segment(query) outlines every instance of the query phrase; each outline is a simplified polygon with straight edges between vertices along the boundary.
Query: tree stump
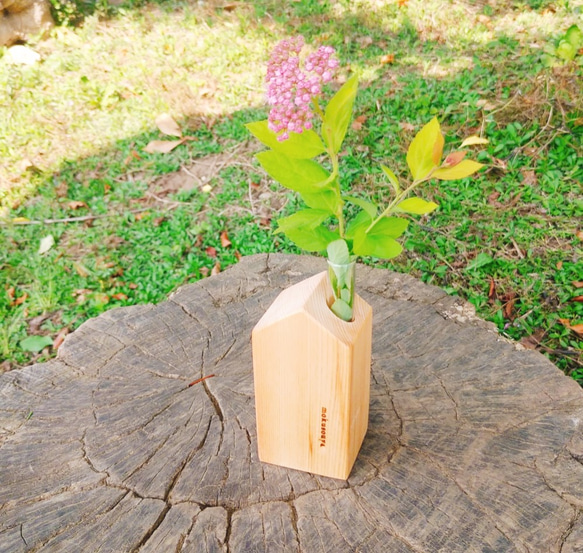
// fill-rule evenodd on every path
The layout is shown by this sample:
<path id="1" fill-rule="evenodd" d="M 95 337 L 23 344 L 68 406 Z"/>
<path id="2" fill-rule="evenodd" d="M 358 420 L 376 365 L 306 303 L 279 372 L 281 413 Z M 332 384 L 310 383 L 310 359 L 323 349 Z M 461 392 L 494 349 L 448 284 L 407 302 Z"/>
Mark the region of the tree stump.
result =
<path id="1" fill-rule="evenodd" d="M 583 391 L 538 352 L 522 350 L 498 336 L 491 325 L 476 318 L 468 305 L 408 276 L 360 266 L 357 275 L 358 293 L 374 308 L 370 419 L 368 433 L 348 481 L 336 480 L 260 463 L 257 456 L 250 331 L 281 290 L 326 268 L 324 260 L 308 257 L 258 254 L 221 274 L 181 288 L 162 304 L 115 309 L 89 321 L 67 338 L 56 360 L 0 375 L 0 552 L 63 552 L 334 552 L 429 553 L 433 552 L 583 552 Z"/>
<path id="2" fill-rule="evenodd" d="M 50 29 L 54 24 L 50 11 L 50 4 L 48 0 L 0 0 L 0 46 L 9 46 L 17 42 L 26 41 L 32 36 L 43 33 Z"/>

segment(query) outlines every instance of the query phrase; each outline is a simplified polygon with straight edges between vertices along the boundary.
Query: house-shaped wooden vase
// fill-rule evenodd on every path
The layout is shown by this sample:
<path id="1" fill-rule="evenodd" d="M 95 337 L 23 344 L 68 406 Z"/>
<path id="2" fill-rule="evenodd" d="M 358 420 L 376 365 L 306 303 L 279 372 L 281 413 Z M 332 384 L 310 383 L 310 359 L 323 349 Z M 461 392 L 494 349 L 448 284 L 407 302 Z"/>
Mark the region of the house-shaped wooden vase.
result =
<path id="1" fill-rule="evenodd" d="M 372 309 L 358 294 L 354 300 L 354 317 L 352 322 L 344 322 L 328 308 L 332 295 L 325 271 L 284 290 L 276 299 L 252 331 L 252 343 L 259 457 L 261 461 L 334 478 L 347 479 L 355 461 L 367 430 L 369 406 L 372 321 Z"/>

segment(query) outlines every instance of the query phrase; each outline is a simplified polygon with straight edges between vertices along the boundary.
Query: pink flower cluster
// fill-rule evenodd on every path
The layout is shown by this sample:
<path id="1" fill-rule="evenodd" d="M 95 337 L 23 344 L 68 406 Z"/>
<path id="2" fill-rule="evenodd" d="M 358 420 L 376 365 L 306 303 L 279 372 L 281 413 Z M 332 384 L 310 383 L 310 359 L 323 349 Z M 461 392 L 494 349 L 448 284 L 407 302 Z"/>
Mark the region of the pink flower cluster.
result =
<path id="1" fill-rule="evenodd" d="M 315 52 L 309 55 L 301 68 L 299 55 L 304 44 L 304 39 L 301 35 L 281 41 L 276 47 L 268 64 L 266 80 L 267 88 L 267 101 L 272 107 L 268 120 L 270 129 L 278 135 L 278 141 L 289 139 L 289 132 L 301 133 L 305 130 L 312 128 L 313 111 L 310 106 L 311 99 L 322 93 L 322 85 L 332 79 L 334 69 L 338 66 L 338 60 L 332 56 L 336 52 L 332 47 L 322 46 Z"/>

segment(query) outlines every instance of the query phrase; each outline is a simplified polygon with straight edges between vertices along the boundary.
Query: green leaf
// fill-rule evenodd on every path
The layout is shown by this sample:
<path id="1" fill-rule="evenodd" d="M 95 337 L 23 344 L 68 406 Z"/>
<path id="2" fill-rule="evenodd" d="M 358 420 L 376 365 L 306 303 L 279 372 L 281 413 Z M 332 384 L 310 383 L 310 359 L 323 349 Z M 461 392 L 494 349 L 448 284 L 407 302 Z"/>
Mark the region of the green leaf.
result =
<path id="1" fill-rule="evenodd" d="M 347 322 L 351 321 L 353 317 L 353 310 L 348 303 L 341 299 L 337 299 L 330 308 L 336 316 L 343 320 Z"/>
<path id="2" fill-rule="evenodd" d="M 328 259 L 333 263 L 337 265 L 346 265 L 351 262 L 350 257 L 349 250 L 346 241 L 342 239 L 336 240 L 327 245 L 327 249 Z"/>
<path id="3" fill-rule="evenodd" d="M 407 228 L 409 223 L 407 219 L 396 217 L 382 217 L 368 233 L 369 236 L 380 236 L 394 238 L 398 238 L 404 233 Z"/>
<path id="4" fill-rule="evenodd" d="M 338 153 L 340 149 L 348 128 L 352 115 L 352 110 L 358 87 L 358 80 L 357 76 L 353 76 L 342 86 L 329 102 L 326 108 L 323 124 L 323 136 L 329 147 L 334 153 Z"/>
<path id="5" fill-rule="evenodd" d="M 344 200 L 349 202 L 360 207 L 373 218 L 377 216 L 377 206 L 373 203 L 367 200 L 360 198 L 352 196 L 343 196 Z"/>
<path id="6" fill-rule="evenodd" d="M 360 211 L 348 224 L 345 233 L 347 238 L 353 240 L 357 232 L 364 232 L 370 225 L 374 219 L 365 211 Z"/>
<path id="7" fill-rule="evenodd" d="M 583 47 L 583 31 L 574 23 L 566 32 L 563 39 L 570 43 L 576 50 L 576 51 Z"/>
<path id="8" fill-rule="evenodd" d="M 426 177 L 433 168 L 437 165 L 434 161 L 434 149 L 440 141 L 441 134 L 439 122 L 437 118 L 433 118 L 430 122 L 423 127 L 415 137 L 409 146 L 406 158 L 410 170 L 415 181 Z"/>
<path id="9" fill-rule="evenodd" d="M 488 265 L 495 260 L 488 254 L 484 252 L 480 252 L 477 256 L 472 263 L 471 263 L 466 267 L 465 271 L 471 271 Z"/>
<path id="10" fill-rule="evenodd" d="M 567 40 L 563 39 L 559 43 L 556 50 L 556 55 L 560 58 L 566 61 L 570 61 L 574 59 L 577 53 L 577 49 Z"/>
<path id="11" fill-rule="evenodd" d="M 301 227 L 290 229 L 283 233 L 300 248 L 309 252 L 320 252 L 325 251 L 329 243 L 340 238 L 338 233 L 332 231 L 323 225 L 310 229 Z"/>
<path id="12" fill-rule="evenodd" d="M 392 170 L 386 166 L 381 164 L 381 168 L 384 173 L 388 177 L 391 184 L 392 185 L 396 195 L 400 194 L 400 187 L 398 179 Z"/>
<path id="13" fill-rule="evenodd" d="M 256 156 L 262 166 L 269 175 L 285 187 L 303 194 L 305 192 L 312 193 L 323 187 L 326 180 L 329 176 L 328 172 L 316 162 L 310 160 L 293 158 L 277 152 L 271 150 L 257 153 Z"/>
<path id="14" fill-rule="evenodd" d="M 20 341 L 19 345 L 23 351 L 38 353 L 43 350 L 45 347 L 53 344 L 53 340 L 48 336 L 44 336 L 32 335 Z"/>
<path id="15" fill-rule="evenodd" d="M 461 162 L 452 167 L 447 167 L 438 169 L 433 173 L 433 177 L 442 180 L 454 180 L 467 177 L 471 175 L 484 166 L 481 164 L 471 160 L 462 160 Z"/>
<path id="16" fill-rule="evenodd" d="M 268 128 L 268 120 L 250 123 L 245 125 L 248 130 L 259 140 L 265 145 L 274 150 L 290 157 L 301 159 L 309 159 L 319 155 L 325 152 L 325 147 L 318 134 L 311 130 L 307 130 L 300 134 L 292 132 L 287 140 L 279 141 L 276 134 Z"/>
<path id="17" fill-rule="evenodd" d="M 403 248 L 395 239 L 402 235 L 408 225 L 407 219 L 392 217 L 384 217 L 378 221 L 370 231 L 366 232 L 373 220 L 364 212 L 360 212 L 354 220 L 347 230 L 347 237 L 353 239 L 353 250 L 356 255 L 364 256 L 369 255 L 381 258 L 388 259 L 395 257 L 400 254 Z"/>
<path id="18" fill-rule="evenodd" d="M 401 236 L 409 225 L 407 219 L 396 217 L 382 217 L 368 233 L 370 235 L 382 235 L 393 238 L 397 238 Z M 349 224 L 346 230 L 346 238 L 355 240 L 358 234 L 366 233 L 373 220 L 366 212 L 361 211 Z"/>
<path id="19" fill-rule="evenodd" d="M 318 226 L 330 216 L 328 212 L 324 210 L 312 209 L 305 209 L 297 212 L 290 216 L 277 220 L 278 228 L 275 232 L 285 232 L 296 228 L 303 227 L 307 229 L 312 229 Z"/>
<path id="20" fill-rule="evenodd" d="M 305 192 L 301 194 L 301 196 L 305 203 L 311 208 L 325 210 L 331 215 L 337 215 L 343 204 L 339 194 L 337 190 L 333 188 L 328 188 L 321 191 L 313 192 Z"/>
<path id="21" fill-rule="evenodd" d="M 541 61 L 544 67 L 553 67 L 556 63 L 556 58 L 552 55 L 545 53 L 543 53 L 541 57 Z"/>
<path id="22" fill-rule="evenodd" d="M 403 212 L 407 213 L 412 214 L 422 215 L 430 213 L 436 209 L 438 205 L 432 202 L 429 202 L 421 198 L 416 197 L 412 197 L 404 200 L 395 207 L 395 211 Z"/>
<path id="23" fill-rule="evenodd" d="M 364 234 L 364 236 L 358 236 L 355 238 L 353 248 L 355 253 L 360 256 L 372 256 L 384 259 L 390 259 L 396 257 L 402 252 L 403 248 L 395 239 L 374 235 Z"/>

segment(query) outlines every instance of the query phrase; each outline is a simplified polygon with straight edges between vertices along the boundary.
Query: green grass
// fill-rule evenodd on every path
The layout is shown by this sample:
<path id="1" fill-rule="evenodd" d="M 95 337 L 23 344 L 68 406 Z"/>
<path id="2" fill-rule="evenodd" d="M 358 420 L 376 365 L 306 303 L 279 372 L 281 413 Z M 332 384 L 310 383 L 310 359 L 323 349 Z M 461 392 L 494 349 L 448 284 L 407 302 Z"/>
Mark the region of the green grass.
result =
<path id="1" fill-rule="evenodd" d="M 524 2 L 495 4 L 412 0 L 401 9 L 396 2 L 356 1 L 247 2 L 227 10 L 217 4 L 158 0 L 72 13 L 81 26 L 59 26 L 48 40 L 31 45 L 43 56 L 43 63 L 33 67 L 11 66 L 0 56 L 0 121 L 6 121 L 0 134 L 0 204 L 4 224 L 0 228 L 0 366 L 5 370 L 54 356 L 54 346 L 33 353 L 23 340 L 36 334 L 54 339 L 103 311 L 119 306 L 162 301 L 172 290 L 234 264 L 239 256 L 271 251 L 298 251 L 282 237 L 271 232 L 276 219 L 297 207 L 297 199 L 268 180 L 252 158 L 257 145 L 249 139 L 243 124 L 264 117 L 262 76 L 270 50 L 279 39 L 300 30 L 312 46 L 327 43 L 337 48 L 342 65 L 362 77 L 354 113 L 367 116 L 361 130 L 350 130 L 342 157 L 343 185 L 354 193 L 387 199 L 391 191 L 377 168 L 380 161 L 406 176 L 405 151 L 416 130 L 437 114 L 451 149 L 467 134 L 484 134 L 491 142 L 477 157 L 488 166 L 479 176 L 461 181 L 430 183 L 423 194 L 438 203 L 441 209 L 411 225 L 404 241 L 410 249 L 388 265 L 369 258 L 367 263 L 409 273 L 470 300 L 481 316 L 496 323 L 502 333 L 548 355 L 566 373 L 583 383 L 582 337 L 558 321 L 583 324 L 583 291 L 574 284 L 583 280 L 582 201 L 583 111 L 581 67 L 544 68 L 539 58 L 547 42 L 581 19 L 581 8 L 573 3 Z M 151 140 L 163 138 L 153 121 L 163 111 L 171 114 L 191 140 L 167 154 L 147 154 L 143 149 Z M 41 239 L 51 235 L 56 243 L 47 253 L 38 254 Z M 19 219 L 62 222 L 19 225 Z M 231 244 L 221 243 L 225 232 Z"/>

